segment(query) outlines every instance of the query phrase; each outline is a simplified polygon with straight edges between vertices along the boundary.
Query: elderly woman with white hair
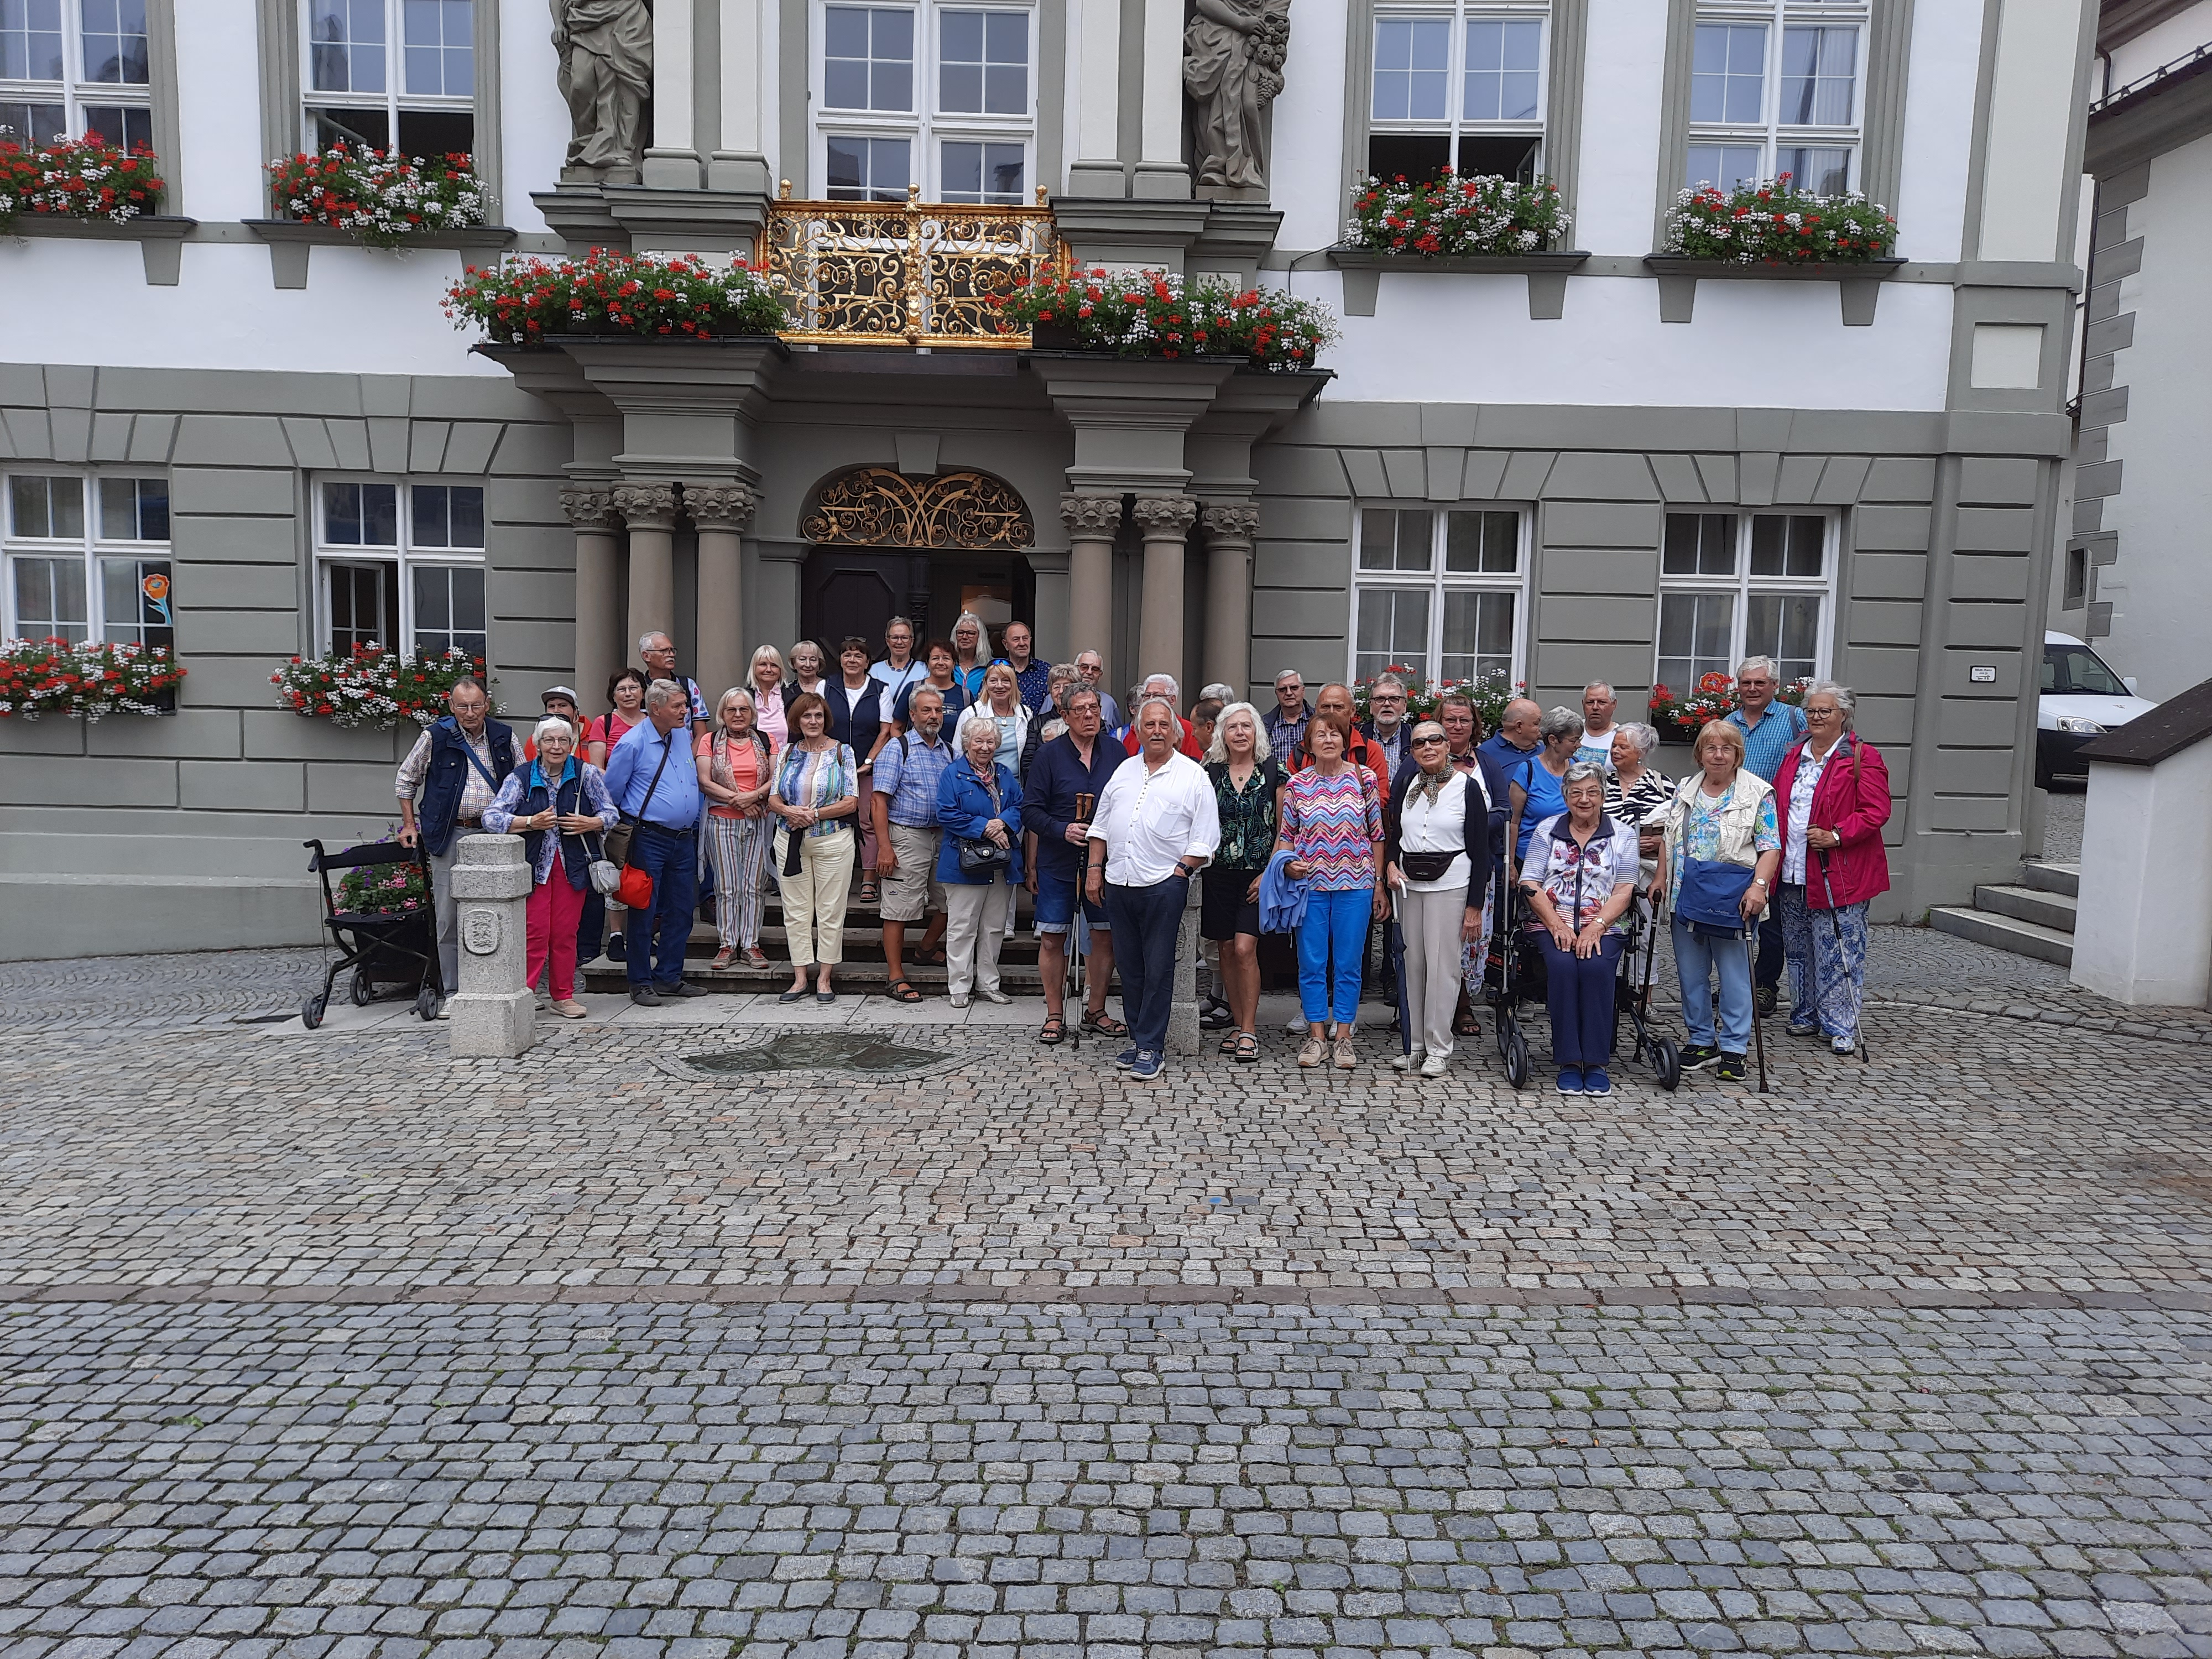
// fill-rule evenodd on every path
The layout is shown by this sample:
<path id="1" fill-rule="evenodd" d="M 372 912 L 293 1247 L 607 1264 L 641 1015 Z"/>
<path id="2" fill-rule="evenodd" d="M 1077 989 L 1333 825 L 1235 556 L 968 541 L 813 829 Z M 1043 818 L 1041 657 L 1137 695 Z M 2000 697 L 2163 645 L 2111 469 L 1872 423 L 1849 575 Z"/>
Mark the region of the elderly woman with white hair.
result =
<path id="1" fill-rule="evenodd" d="M 1632 897 L 1638 867 L 1635 833 L 1603 811 L 1605 772 L 1598 765 L 1578 760 L 1568 765 L 1564 780 L 1565 809 L 1535 824 L 1519 878 L 1540 929 L 1547 968 L 1547 990 L 1559 1094 L 1605 1096 L 1612 1091 L 1607 1068 L 1613 1042 L 1616 1006 L 1613 978 L 1622 945 L 1623 919 Z"/>
<path id="2" fill-rule="evenodd" d="M 588 865 L 601 854 L 599 837 L 615 827 L 620 816 L 600 769 L 574 757 L 575 730 L 563 716 L 547 716 L 534 732 L 536 757 L 508 774 L 482 818 L 489 833 L 521 835 L 533 883 L 526 907 L 526 981 L 534 987 L 550 965 L 552 1011 L 564 1018 L 580 1018 L 588 1012 L 574 997 L 579 924 L 589 884 Z"/>
<path id="3" fill-rule="evenodd" d="M 1788 956 L 1791 1035 L 1827 1040 L 1834 1054 L 1849 1055 L 1858 1047 L 1869 902 L 1890 885 L 1882 830 L 1891 812 L 1890 784 L 1885 762 L 1853 729 L 1854 695 L 1832 680 L 1810 684 L 1801 703 L 1808 735 L 1785 756 L 1776 775 L 1775 795 L 1783 819 L 1779 905 Z"/>
<path id="4" fill-rule="evenodd" d="M 946 896 L 945 953 L 951 1006 L 963 1010 L 975 991 L 994 1005 L 1011 1002 L 1000 986 L 999 959 L 1004 932 L 1000 924 L 1009 894 L 1023 880 L 1022 792 L 1012 769 L 995 759 L 1002 744 L 998 717 L 972 709 L 963 718 L 961 757 L 946 766 L 939 779 L 938 801 L 941 840 L 936 875 Z"/>

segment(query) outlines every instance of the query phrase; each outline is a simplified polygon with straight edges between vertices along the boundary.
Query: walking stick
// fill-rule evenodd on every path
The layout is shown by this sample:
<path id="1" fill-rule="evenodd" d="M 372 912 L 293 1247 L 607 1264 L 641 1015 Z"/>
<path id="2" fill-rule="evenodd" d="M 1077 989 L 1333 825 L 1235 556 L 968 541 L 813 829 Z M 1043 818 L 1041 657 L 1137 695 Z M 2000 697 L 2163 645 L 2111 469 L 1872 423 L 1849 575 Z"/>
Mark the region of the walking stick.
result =
<path id="1" fill-rule="evenodd" d="M 1759 1091 L 1763 1094 L 1769 1091 L 1767 1065 L 1763 1040 L 1763 1027 L 1755 992 L 1753 1000 L 1753 1021 L 1755 1048 L 1759 1072 Z M 1756 934 L 1756 924 L 1747 921 L 1744 934 L 1748 958 L 1753 950 Z"/>
<path id="2" fill-rule="evenodd" d="M 1826 850 L 1822 848 L 1818 854 L 1820 867 L 1828 902 L 1828 915 L 1839 960 L 1841 956 L 1841 940 L 1840 926 L 1832 890 Z M 1870 1066 L 1862 1024 L 1856 1043 L 1857 1054 L 1863 1066 Z"/>
<path id="3" fill-rule="evenodd" d="M 1407 998 L 1402 928 L 1398 910 L 1404 896 L 1401 890 L 1392 895 L 1391 917 L 1386 925 L 1389 949 L 1394 976 L 1401 1042 L 1401 1053 L 1409 1054 L 1412 1048 L 1410 1017 Z"/>

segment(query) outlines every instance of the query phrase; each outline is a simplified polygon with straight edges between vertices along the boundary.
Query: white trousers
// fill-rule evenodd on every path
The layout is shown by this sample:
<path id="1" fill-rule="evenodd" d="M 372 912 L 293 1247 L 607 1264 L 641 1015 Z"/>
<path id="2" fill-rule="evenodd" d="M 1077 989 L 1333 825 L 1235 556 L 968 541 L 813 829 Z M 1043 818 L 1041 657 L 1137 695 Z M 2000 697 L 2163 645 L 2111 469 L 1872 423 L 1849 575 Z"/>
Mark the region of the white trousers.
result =
<path id="1" fill-rule="evenodd" d="M 1004 908 L 1011 888 L 1000 878 L 988 884 L 946 884 L 947 923 L 945 938 L 949 993 L 955 997 L 969 995 L 979 981 L 983 990 L 1000 991 L 1000 958 L 1002 942 Z"/>
<path id="2" fill-rule="evenodd" d="M 1404 951 L 1402 991 L 1408 1034 L 1414 1052 L 1449 1057 L 1453 1049 L 1452 1019 L 1462 983 L 1461 957 L 1462 933 L 1466 914 L 1467 887 L 1463 884 L 1434 893 L 1406 890 L 1396 896 Z"/>

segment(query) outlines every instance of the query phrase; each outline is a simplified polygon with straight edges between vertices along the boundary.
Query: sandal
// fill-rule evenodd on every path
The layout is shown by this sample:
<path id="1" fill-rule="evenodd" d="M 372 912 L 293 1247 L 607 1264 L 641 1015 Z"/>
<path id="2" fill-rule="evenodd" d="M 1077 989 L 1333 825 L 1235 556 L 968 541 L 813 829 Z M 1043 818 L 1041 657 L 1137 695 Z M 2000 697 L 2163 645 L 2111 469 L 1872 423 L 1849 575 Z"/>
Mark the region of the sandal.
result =
<path id="1" fill-rule="evenodd" d="M 859 891 L 859 902 L 864 905 L 873 905 L 878 902 L 878 889 L 877 882 L 872 877 L 863 881 Z"/>
<path id="2" fill-rule="evenodd" d="M 1095 1013 L 1086 1012 L 1080 1023 L 1083 1030 L 1104 1036 L 1112 1037 L 1127 1035 L 1127 1026 L 1102 1012 Z"/>
<path id="3" fill-rule="evenodd" d="M 1473 1037 L 1480 1035 L 1479 1019 L 1471 1009 L 1455 1019 L 1452 1028 L 1454 1035 L 1458 1036 Z"/>
<path id="4" fill-rule="evenodd" d="M 1236 1037 L 1233 1057 L 1237 1061 L 1243 1063 L 1255 1063 L 1260 1058 L 1260 1048 L 1255 1034 L 1246 1032 L 1237 1032 Z"/>
<path id="5" fill-rule="evenodd" d="M 1221 1039 L 1218 1047 L 1218 1052 L 1226 1054 L 1233 1054 L 1237 1045 L 1237 1040 L 1242 1034 L 1232 1029 L 1224 1034 Z"/>
<path id="6" fill-rule="evenodd" d="M 1058 1014 L 1046 1016 L 1039 1038 L 1041 1043 L 1047 1046 L 1055 1046 L 1062 1042 L 1066 1036 L 1066 1024 L 1064 1016 Z"/>
<path id="7" fill-rule="evenodd" d="M 945 949 L 941 945 L 933 948 L 922 954 L 919 958 L 920 962 L 927 965 L 945 966 L 947 960 Z"/>
<path id="8" fill-rule="evenodd" d="M 889 982 L 885 994 L 892 1000 L 904 1004 L 919 1004 L 924 1000 L 923 994 L 906 979 L 902 977 Z"/>

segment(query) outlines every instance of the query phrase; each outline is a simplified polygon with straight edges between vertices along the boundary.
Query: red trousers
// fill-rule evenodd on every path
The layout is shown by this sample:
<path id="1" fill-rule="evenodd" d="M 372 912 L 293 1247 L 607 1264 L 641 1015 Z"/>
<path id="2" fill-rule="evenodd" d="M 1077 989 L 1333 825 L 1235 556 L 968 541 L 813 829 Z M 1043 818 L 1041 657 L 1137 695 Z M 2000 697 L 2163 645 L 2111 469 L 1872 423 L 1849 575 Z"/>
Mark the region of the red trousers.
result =
<path id="1" fill-rule="evenodd" d="M 549 944 L 551 954 L 551 996 L 556 1001 L 573 999 L 577 963 L 577 938 L 586 894 L 572 886 L 563 865 L 557 858 L 550 878 L 532 889 L 526 903 L 526 982 L 534 988 L 547 963 Z"/>

